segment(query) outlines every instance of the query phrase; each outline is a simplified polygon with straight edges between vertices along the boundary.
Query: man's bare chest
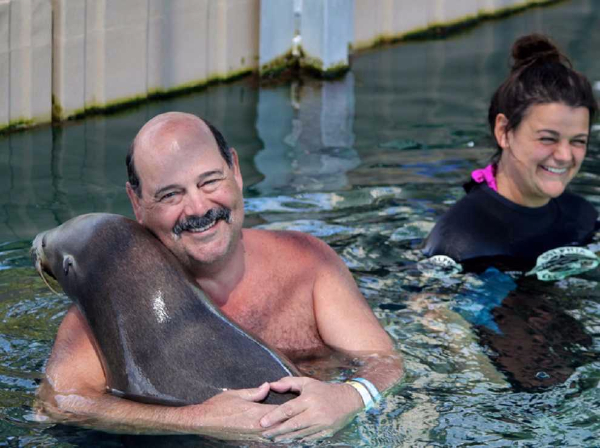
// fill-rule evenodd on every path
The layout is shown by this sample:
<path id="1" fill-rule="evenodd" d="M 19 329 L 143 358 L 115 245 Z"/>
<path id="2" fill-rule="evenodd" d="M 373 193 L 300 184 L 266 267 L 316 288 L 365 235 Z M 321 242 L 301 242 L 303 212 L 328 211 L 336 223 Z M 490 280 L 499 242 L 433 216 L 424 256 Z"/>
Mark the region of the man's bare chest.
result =
<path id="1" fill-rule="evenodd" d="M 324 350 L 325 346 L 319 334 L 311 296 L 298 291 L 285 290 L 283 294 L 273 288 L 262 288 L 253 294 L 237 295 L 221 309 L 225 314 L 245 330 L 257 336 L 272 346 L 280 350 L 293 359 L 320 353 Z"/>

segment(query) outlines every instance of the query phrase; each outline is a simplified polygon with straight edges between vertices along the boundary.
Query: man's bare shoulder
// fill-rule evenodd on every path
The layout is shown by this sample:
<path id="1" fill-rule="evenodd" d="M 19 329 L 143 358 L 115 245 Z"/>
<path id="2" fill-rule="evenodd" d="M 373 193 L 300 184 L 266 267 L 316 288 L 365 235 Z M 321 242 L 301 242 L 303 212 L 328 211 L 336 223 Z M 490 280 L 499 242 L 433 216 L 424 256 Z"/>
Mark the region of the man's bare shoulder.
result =
<path id="1" fill-rule="evenodd" d="M 254 229 L 244 229 L 244 240 L 246 245 L 258 251 L 262 254 L 271 256 L 276 254 L 278 258 L 299 257 L 330 263 L 340 259 L 330 246 L 321 240 L 309 234 L 296 231 L 289 231 Z"/>

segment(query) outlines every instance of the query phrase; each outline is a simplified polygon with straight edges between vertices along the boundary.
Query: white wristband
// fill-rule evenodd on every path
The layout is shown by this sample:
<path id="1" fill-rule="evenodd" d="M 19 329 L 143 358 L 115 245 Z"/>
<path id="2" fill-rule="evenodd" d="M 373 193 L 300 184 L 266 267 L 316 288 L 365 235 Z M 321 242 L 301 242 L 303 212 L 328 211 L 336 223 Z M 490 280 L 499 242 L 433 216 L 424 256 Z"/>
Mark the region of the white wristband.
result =
<path id="1" fill-rule="evenodd" d="M 379 392 L 373 383 L 366 379 L 362 378 L 358 377 L 360 378 L 352 378 L 351 381 L 355 381 L 360 383 L 364 385 L 368 390 L 372 397 L 374 401 L 374 402 L 378 402 L 381 398 L 381 396 Z"/>
<path id="2" fill-rule="evenodd" d="M 373 406 L 374 402 L 370 393 L 366 386 L 365 386 L 359 382 L 354 381 L 350 380 L 345 382 L 353 387 L 360 395 L 362 399 L 364 406 L 366 410 L 370 409 Z"/>

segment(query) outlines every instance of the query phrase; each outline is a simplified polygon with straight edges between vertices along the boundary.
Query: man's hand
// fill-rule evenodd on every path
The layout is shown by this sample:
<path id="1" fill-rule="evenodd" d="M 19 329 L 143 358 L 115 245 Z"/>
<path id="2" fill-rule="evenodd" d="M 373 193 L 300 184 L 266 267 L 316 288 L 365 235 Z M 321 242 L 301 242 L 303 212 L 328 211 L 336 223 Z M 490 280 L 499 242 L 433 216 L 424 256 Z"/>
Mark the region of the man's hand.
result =
<path id="1" fill-rule="evenodd" d="M 274 411 L 279 406 L 273 405 L 260 404 L 259 402 L 266 398 L 270 390 L 269 383 L 265 383 L 257 388 L 249 389 L 230 390 L 219 394 L 206 401 L 200 405 L 192 405 L 191 408 L 197 407 L 202 417 L 203 425 L 202 434 L 208 428 L 215 428 L 220 434 L 224 428 L 227 432 L 246 433 L 260 432 L 263 428 L 259 423 L 262 417 L 269 413 Z"/>
<path id="2" fill-rule="evenodd" d="M 350 385 L 341 383 L 328 383 L 305 377 L 286 377 L 278 381 L 270 384 L 272 390 L 282 393 L 290 391 L 299 393 L 299 397 L 289 401 L 265 415 L 260 421 L 260 425 L 264 428 L 272 428 L 263 432 L 263 436 L 279 442 L 297 439 L 313 440 L 332 435 L 347 424 L 363 406 L 362 399 L 356 390 Z"/>

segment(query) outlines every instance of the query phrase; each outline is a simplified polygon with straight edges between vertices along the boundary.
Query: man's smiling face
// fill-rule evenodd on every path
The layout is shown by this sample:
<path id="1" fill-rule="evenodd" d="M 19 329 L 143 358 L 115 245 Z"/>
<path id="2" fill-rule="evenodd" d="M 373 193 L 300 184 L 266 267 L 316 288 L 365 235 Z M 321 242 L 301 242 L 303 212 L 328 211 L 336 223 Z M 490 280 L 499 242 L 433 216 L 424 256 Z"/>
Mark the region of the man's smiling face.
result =
<path id="1" fill-rule="evenodd" d="M 243 220 L 242 180 L 236 153 L 232 148 L 232 167 L 229 167 L 219 150 L 216 141 L 206 124 L 195 117 L 181 114 L 150 122 L 141 130 L 135 142 L 134 159 L 140 182 L 141 196 L 137 196 L 128 185 L 128 192 L 137 220 L 148 228 L 191 270 L 199 266 L 211 265 L 226 259 L 235 249 L 240 239 Z"/>

